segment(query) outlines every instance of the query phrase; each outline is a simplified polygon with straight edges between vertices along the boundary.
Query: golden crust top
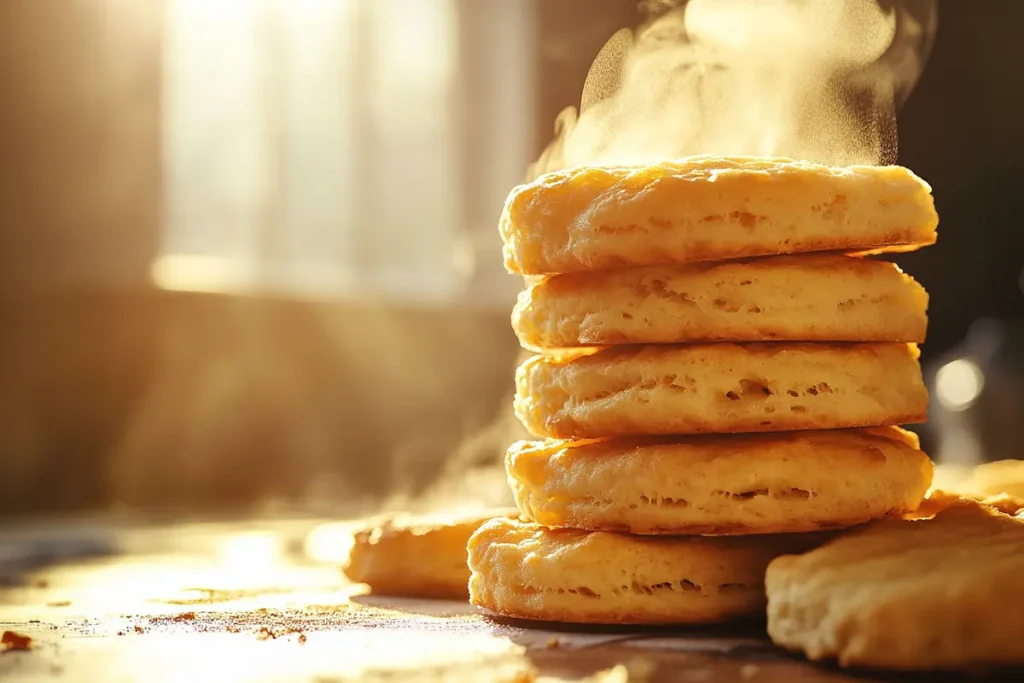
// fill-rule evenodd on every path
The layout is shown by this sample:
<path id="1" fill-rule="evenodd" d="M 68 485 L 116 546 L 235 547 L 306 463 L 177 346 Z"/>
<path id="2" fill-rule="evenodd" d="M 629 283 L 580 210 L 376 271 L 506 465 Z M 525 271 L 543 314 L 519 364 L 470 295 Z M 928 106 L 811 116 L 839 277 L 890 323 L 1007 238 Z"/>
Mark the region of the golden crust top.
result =
<path id="1" fill-rule="evenodd" d="M 938 220 L 929 186 L 909 170 L 896 166 L 832 167 L 780 158 L 716 157 L 702 156 L 641 166 L 583 167 L 547 174 L 510 192 L 500 220 L 506 268 L 512 273 L 541 274 L 573 272 L 626 266 L 720 260 L 772 254 L 823 251 L 909 251 L 935 242 Z"/>

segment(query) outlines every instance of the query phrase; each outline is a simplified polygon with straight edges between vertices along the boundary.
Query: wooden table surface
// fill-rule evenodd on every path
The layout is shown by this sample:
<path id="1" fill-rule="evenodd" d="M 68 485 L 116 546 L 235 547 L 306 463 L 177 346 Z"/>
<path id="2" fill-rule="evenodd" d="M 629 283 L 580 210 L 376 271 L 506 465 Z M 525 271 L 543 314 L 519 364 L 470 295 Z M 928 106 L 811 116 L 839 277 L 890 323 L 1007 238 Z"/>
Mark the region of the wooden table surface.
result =
<path id="1" fill-rule="evenodd" d="M 79 682 L 275 681 L 328 683 L 353 680 L 420 681 L 588 680 L 811 682 L 863 680 L 982 680 L 978 675 L 898 677 L 875 672 L 851 674 L 829 666 L 815 665 L 772 647 L 759 626 L 695 630 L 573 629 L 490 620 L 464 603 L 394 599 L 365 595 L 360 587 L 346 584 L 335 566 L 346 550 L 351 526 L 319 520 L 266 520 L 241 523 L 129 524 L 102 521 L 49 523 L 0 529 L 0 631 L 11 630 L 33 637 L 33 650 L 0 652 L 0 682 Z M 985 679 L 1024 681 L 1023 673 L 1005 672 Z"/>

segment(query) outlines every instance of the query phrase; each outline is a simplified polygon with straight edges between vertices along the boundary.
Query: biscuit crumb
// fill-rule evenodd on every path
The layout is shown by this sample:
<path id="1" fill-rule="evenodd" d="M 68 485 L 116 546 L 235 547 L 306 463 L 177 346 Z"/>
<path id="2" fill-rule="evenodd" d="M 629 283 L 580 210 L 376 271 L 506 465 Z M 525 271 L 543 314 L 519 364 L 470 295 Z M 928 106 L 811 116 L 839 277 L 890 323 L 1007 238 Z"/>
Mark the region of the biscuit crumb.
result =
<path id="1" fill-rule="evenodd" d="M 276 639 L 279 635 L 265 626 L 259 629 L 256 633 L 258 641 L 264 641 L 270 639 Z"/>
<path id="2" fill-rule="evenodd" d="M 307 636 L 301 630 L 293 628 L 280 631 L 275 631 L 270 628 L 263 626 L 256 632 L 257 640 L 264 641 L 274 639 L 292 634 L 297 634 L 297 642 L 304 645 L 307 641 Z"/>
<path id="3" fill-rule="evenodd" d="M 547 640 L 546 645 L 547 649 L 552 649 L 560 647 L 561 643 L 559 638 L 552 636 Z"/>
<path id="4" fill-rule="evenodd" d="M 25 651 L 32 650 L 34 646 L 32 638 L 7 629 L 0 637 L 0 652 L 17 651 Z"/>
<path id="5" fill-rule="evenodd" d="M 743 679 L 749 679 L 755 677 L 759 673 L 760 669 L 757 665 L 751 664 L 747 664 L 740 668 L 740 674 Z"/>

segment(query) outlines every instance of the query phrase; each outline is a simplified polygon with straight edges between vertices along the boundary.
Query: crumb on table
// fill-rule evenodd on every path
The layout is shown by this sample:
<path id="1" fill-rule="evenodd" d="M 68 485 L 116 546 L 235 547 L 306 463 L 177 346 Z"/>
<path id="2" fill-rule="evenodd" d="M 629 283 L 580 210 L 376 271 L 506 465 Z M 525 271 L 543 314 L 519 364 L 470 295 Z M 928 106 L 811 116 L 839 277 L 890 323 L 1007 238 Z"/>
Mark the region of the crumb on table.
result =
<path id="1" fill-rule="evenodd" d="M 15 651 L 25 651 L 33 649 L 33 638 L 9 630 L 4 632 L 0 638 L 0 652 Z"/>
<path id="2" fill-rule="evenodd" d="M 258 640 L 263 641 L 270 639 L 274 639 L 292 634 L 297 634 L 297 639 L 298 643 L 303 644 L 307 641 L 307 637 L 303 631 L 295 628 L 289 628 L 279 631 L 275 631 L 265 626 L 263 626 L 255 632 Z"/>

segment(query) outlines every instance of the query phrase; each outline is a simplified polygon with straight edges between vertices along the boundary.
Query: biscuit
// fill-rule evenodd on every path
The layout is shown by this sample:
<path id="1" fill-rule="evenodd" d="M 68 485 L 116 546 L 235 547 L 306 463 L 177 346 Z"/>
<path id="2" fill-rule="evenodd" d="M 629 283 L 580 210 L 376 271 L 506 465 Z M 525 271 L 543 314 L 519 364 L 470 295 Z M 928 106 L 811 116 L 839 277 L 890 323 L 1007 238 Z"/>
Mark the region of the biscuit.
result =
<path id="1" fill-rule="evenodd" d="M 653 266 L 558 275 L 544 278 L 521 293 L 512 316 L 513 327 L 523 346 L 534 350 L 586 346 L 731 341 L 862 341 L 923 342 L 926 334 L 928 296 L 923 287 L 890 262 L 836 255 L 815 254 L 708 264 Z"/>
<path id="2" fill-rule="evenodd" d="M 1024 515 L 1024 498 L 1006 493 L 987 495 L 974 492 L 963 493 L 935 487 L 936 480 L 934 476 L 932 487 L 918 508 L 903 517 L 907 519 L 920 519 L 934 516 L 938 512 L 956 503 L 960 503 L 966 500 L 973 501 L 992 508 L 1009 515 Z M 942 468 L 941 465 L 934 468 L 936 476 Z"/>
<path id="3" fill-rule="evenodd" d="M 1013 515 L 1020 515 L 1024 510 L 1024 498 L 1010 494 L 1004 493 L 987 496 L 979 501 L 983 504 L 992 507 L 1006 514 Z"/>
<path id="4" fill-rule="evenodd" d="M 875 343 L 855 344 L 791 343 L 724 344 L 627 346 L 532 357 L 518 368 L 514 410 L 528 431 L 537 436 L 564 438 L 592 438 L 608 436 L 776 431 L 837 428 L 924 422 L 929 398 L 921 376 L 916 345 Z"/>
<path id="5" fill-rule="evenodd" d="M 934 488 L 981 500 L 991 496 L 1005 494 L 1019 498 L 1024 498 L 1024 460 L 1001 460 L 983 463 L 975 466 L 966 466 L 953 463 L 943 463 L 936 466 Z"/>
<path id="6" fill-rule="evenodd" d="M 646 534 L 755 534 L 810 531 L 851 526 L 889 515 L 910 512 L 920 504 L 932 478 L 931 460 L 919 450 L 916 436 L 897 427 L 866 429 L 678 437 L 646 437 L 573 441 L 518 442 L 507 451 L 506 468 L 515 498 L 523 517 L 547 526 Z"/>
<path id="7" fill-rule="evenodd" d="M 943 507 L 933 518 L 918 520 L 885 520 L 846 535 L 802 556 L 786 556 L 773 560 L 767 569 L 768 633 L 775 643 L 791 650 L 801 650 L 813 660 L 837 658 L 840 665 L 913 670 L 1024 664 L 1024 534 L 1024 519 L 1009 516 L 975 501 L 963 499 Z"/>
<path id="8" fill-rule="evenodd" d="M 701 156 L 649 165 L 604 167 L 585 166 L 548 174 L 514 189 L 507 199 L 499 222 L 506 268 L 514 274 L 547 274 L 618 268 L 625 266 L 712 261 L 766 255 L 823 251 L 861 252 L 876 251 L 907 251 L 935 243 L 938 218 L 929 186 L 909 170 L 896 166 L 856 166 L 839 168 L 781 158 L 719 157 Z"/>
<path id="9" fill-rule="evenodd" d="M 351 582 L 367 584 L 374 593 L 410 597 L 466 599 L 469 570 L 467 565 L 466 544 L 472 533 L 483 523 L 497 516 L 518 514 L 514 509 L 495 509 L 457 515 L 410 515 L 384 516 L 368 521 L 366 527 L 355 533 L 353 546 L 343 572 Z"/>
<path id="10" fill-rule="evenodd" d="M 768 561 L 782 553 L 813 547 L 823 539 L 815 534 L 731 537 L 652 537 L 552 528 L 500 517 L 482 525 L 469 540 L 470 602 L 499 615 L 516 618 L 566 622 L 617 624 L 686 624 L 707 623 L 764 614 L 763 576 Z"/>

